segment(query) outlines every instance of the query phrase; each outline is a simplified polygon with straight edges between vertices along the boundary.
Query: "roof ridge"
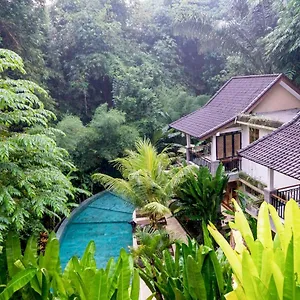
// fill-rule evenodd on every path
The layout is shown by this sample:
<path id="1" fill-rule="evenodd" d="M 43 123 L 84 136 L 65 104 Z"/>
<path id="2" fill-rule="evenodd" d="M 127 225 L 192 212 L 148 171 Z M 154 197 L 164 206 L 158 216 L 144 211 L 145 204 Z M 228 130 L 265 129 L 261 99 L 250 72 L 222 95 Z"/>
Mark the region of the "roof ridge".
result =
<path id="1" fill-rule="evenodd" d="M 285 123 L 281 126 L 269 134 L 266 135 L 250 144 L 244 148 L 238 151 L 238 155 L 239 154 L 245 151 L 262 141 L 263 141 L 268 138 L 274 135 L 283 130 L 289 126 L 293 124 L 298 121 L 299 118 L 300 120 L 300 112 L 298 112 L 296 116 L 289 121 Z"/>
<path id="2" fill-rule="evenodd" d="M 284 74 L 280 73 L 274 73 L 272 74 L 261 74 L 245 75 L 241 75 L 233 76 L 232 79 L 248 78 L 266 77 L 277 77 Z"/>

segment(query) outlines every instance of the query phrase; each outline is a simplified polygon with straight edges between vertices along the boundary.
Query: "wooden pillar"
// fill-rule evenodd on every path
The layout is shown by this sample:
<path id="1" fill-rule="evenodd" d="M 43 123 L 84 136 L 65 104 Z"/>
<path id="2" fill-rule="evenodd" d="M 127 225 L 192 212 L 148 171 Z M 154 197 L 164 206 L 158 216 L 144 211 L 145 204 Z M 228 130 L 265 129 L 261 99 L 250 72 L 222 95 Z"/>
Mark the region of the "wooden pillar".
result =
<path id="1" fill-rule="evenodd" d="M 189 150 L 190 152 L 191 143 L 191 139 L 189 134 L 186 134 L 186 158 L 187 164 L 190 160 L 190 154 Z"/>

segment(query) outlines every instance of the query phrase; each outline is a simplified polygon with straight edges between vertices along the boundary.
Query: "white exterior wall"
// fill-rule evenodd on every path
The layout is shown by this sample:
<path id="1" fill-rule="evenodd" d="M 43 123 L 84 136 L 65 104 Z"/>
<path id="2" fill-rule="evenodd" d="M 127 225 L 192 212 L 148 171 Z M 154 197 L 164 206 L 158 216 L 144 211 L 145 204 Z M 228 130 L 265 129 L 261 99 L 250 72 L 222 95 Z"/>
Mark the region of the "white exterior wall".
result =
<path id="1" fill-rule="evenodd" d="M 222 130 L 221 130 L 216 134 L 221 134 L 231 132 L 241 131 L 241 127 L 237 124 L 237 126 L 233 127 L 226 128 Z"/>
<path id="2" fill-rule="evenodd" d="M 278 83 L 269 90 L 262 98 L 259 102 L 259 104 L 254 108 L 252 112 L 266 112 L 284 110 L 298 108 L 300 108 L 300 102 L 297 93 L 293 92 L 293 94 L 289 91 L 293 91 L 291 89 L 287 90 L 282 84 Z"/>
<path id="3" fill-rule="evenodd" d="M 274 173 L 274 187 L 277 188 L 287 187 L 290 186 L 300 184 L 300 181 L 285 175 L 276 171 Z"/>
<path id="4" fill-rule="evenodd" d="M 244 158 L 242 158 L 241 167 L 242 165 L 242 172 L 244 172 L 250 176 L 263 183 L 266 184 L 268 183 L 268 168 L 266 167 L 249 160 Z"/>
<path id="5" fill-rule="evenodd" d="M 260 181 L 265 184 L 268 184 L 269 180 L 268 179 L 268 168 L 266 167 L 244 158 L 242 158 L 242 171 L 246 173 L 250 176 Z M 274 171 L 274 188 L 278 189 L 284 187 L 293 185 L 300 184 L 300 181 L 292 178 L 281 173 Z M 242 149 L 249 145 L 249 127 L 245 125 L 242 125 Z M 259 138 L 271 133 L 273 131 L 262 128 L 259 131 Z"/>
<path id="6" fill-rule="evenodd" d="M 242 171 L 249 175 L 250 176 L 267 185 L 269 181 L 268 178 L 268 168 L 266 167 L 251 161 L 244 158 L 242 158 Z M 293 178 L 285 175 L 276 171 L 274 171 L 274 188 L 276 189 L 294 185 L 300 184 L 300 181 Z"/>
<path id="7" fill-rule="evenodd" d="M 241 144 L 242 149 L 249 145 L 249 130 L 248 126 L 244 125 L 241 125 L 242 132 L 241 133 L 242 137 L 241 135 L 242 141 L 242 146 Z"/>

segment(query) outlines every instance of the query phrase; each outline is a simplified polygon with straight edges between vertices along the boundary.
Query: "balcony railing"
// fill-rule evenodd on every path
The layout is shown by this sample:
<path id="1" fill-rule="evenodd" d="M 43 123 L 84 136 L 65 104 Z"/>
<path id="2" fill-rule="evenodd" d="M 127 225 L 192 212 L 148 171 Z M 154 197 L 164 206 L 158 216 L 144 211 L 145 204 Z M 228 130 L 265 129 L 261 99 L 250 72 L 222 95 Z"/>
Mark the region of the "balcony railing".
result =
<path id="1" fill-rule="evenodd" d="M 189 151 L 190 161 L 194 163 L 199 166 L 201 166 L 208 167 L 210 171 L 212 162 L 211 161 L 210 156 L 205 155 L 202 151 L 197 151 L 193 148 L 190 148 Z M 225 169 L 225 172 L 229 173 L 234 172 L 241 170 L 241 161 L 239 157 L 231 157 L 233 158 L 228 158 L 220 160 L 220 162 L 224 165 Z"/>
<path id="2" fill-rule="evenodd" d="M 292 186 L 281 188 L 276 191 L 276 195 L 281 198 L 285 200 L 290 200 L 291 198 L 297 201 L 298 202 L 300 202 L 300 185 L 295 185 L 293 186 Z"/>
<path id="3" fill-rule="evenodd" d="M 233 158 L 222 159 L 221 161 L 225 168 L 225 171 L 228 172 L 235 172 L 241 170 L 241 161 L 239 157 L 231 157 Z"/>
<path id="4" fill-rule="evenodd" d="M 205 144 L 207 145 L 194 146 L 196 147 L 189 148 L 189 152 L 190 160 L 191 161 L 199 166 L 201 166 L 208 167 L 210 171 L 211 169 L 210 151 L 211 145 L 209 144 Z"/>
<path id="5" fill-rule="evenodd" d="M 284 216 L 285 206 L 287 202 L 287 201 L 281 198 L 274 194 L 272 194 L 271 197 L 271 203 L 274 207 L 278 213 L 278 214 L 280 218 L 284 219 Z"/>
<path id="6" fill-rule="evenodd" d="M 211 160 L 209 158 L 205 157 L 197 157 L 192 161 L 199 166 L 207 167 L 211 172 Z"/>
<path id="7" fill-rule="evenodd" d="M 284 218 L 284 212 L 286 203 L 291 199 L 294 199 L 299 205 L 300 203 L 300 185 L 295 185 L 293 186 L 292 186 L 281 188 L 275 191 L 276 192 L 271 195 L 271 203 L 275 208 L 277 210 L 278 214 L 281 218 Z"/>

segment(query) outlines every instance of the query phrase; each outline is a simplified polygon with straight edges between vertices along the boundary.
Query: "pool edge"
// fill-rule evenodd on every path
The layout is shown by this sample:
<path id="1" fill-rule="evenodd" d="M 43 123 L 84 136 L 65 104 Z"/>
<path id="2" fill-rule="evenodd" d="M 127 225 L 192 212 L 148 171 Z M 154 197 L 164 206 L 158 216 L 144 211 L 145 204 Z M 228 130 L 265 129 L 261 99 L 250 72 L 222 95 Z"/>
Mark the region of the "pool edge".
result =
<path id="1" fill-rule="evenodd" d="M 84 208 L 91 202 L 95 200 L 96 200 L 97 197 L 103 194 L 108 193 L 115 195 L 115 194 L 109 191 L 105 190 L 104 190 L 90 197 L 85 200 L 77 207 L 70 213 L 69 217 L 64 219 L 64 220 L 58 228 L 56 232 L 56 236 L 59 241 L 61 241 L 64 232 L 70 220 L 79 212 Z"/>

